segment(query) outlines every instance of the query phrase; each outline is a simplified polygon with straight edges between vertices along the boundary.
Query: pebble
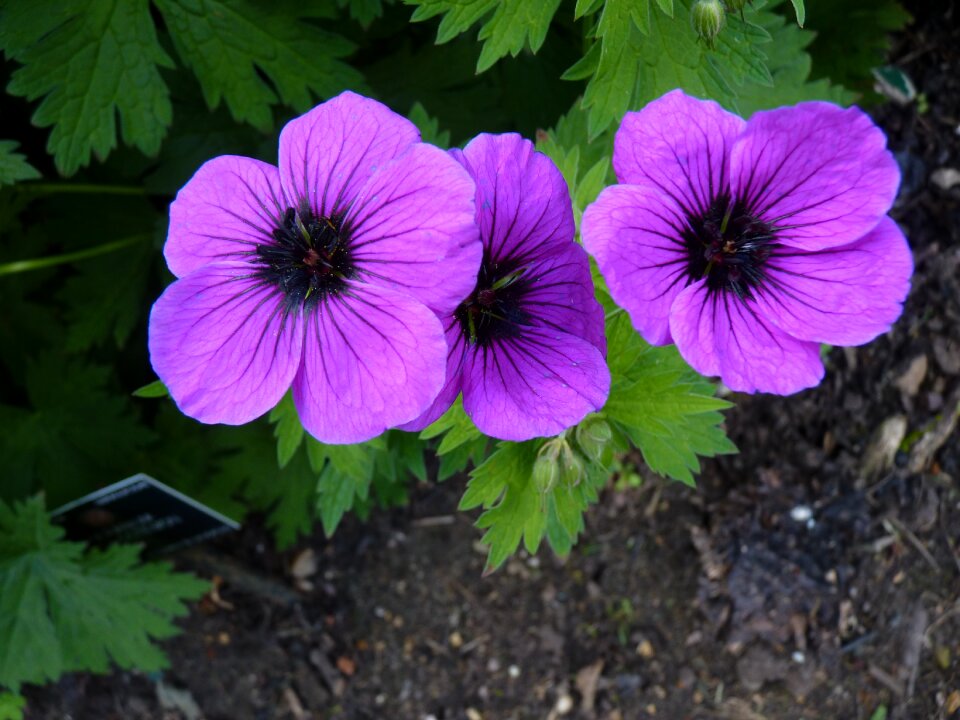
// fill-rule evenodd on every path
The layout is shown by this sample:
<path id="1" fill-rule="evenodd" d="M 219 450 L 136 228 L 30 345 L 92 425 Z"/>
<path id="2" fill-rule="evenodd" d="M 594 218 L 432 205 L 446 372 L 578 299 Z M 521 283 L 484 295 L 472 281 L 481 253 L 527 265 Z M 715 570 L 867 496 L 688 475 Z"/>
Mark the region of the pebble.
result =
<path id="1" fill-rule="evenodd" d="M 508 668 L 508 674 L 510 678 L 515 679 L 520 676 L 520 668 L 516 665 L 510 665 Z"/>
<path id="2" fill-rule="evenodd" d="M 573 710 L 574 704 L 573 698 L 569 694 L 564 694 L 559 697 L 556 703 L 555 708 L 556 713 L 560 715 L 565 715 L 569 713 Z"/>

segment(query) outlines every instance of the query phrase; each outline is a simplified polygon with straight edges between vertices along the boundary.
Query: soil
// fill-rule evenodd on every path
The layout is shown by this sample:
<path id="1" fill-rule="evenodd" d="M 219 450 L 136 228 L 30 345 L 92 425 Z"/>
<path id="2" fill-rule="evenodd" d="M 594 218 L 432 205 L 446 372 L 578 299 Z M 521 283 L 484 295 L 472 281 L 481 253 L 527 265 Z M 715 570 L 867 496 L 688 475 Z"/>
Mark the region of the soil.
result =
<path id="1" fill-rule="evenodd" d="M 409 508 L 376 514 L 367 524 L 347 520 L 331 542 L 319 535 L 278 556 L 255 523 L 233 540 L 189 552 L 178 560 L 185 567 L 222 578 L 217 598 L 206 598 L 183 623 L 184 634 L 165 643 L 172 667 L 161 674 L 69 675 L 53 687 L 29 689 L 30 719 L 123 720 L 369 719 L 454 720 L 594 719 L 791 720 L 804 718 L 929 720 L 960 716 L 960 450 L 952 420 L 960 403 L 960 185 L 945 189 L 942 168 L 960 168 L 960 5 L 953 1 L 898 36 L 890 61 L 909 73 L 923 98 L 906 106 L 887 104 L 874 109 L 904 170 L 904 183 L 893 214 L 908 233 L 917 270 L 903 317 L 889 334 L 863 348 L 831 350 L 823 385 L 793 397 L 737 396 L 727 426 L 741 453 L 705 463 L 698 491 L 649 477 L 640 489 L 609 490 L 589 514 L 581 543 L 567 560 L 521 554 L 489 578 L 482 575 L 484 556 L 472 518 L 456 511 L 464 480 L 417 488 Z M 297 588 L 289 568 L 309 564 L 312 552 L 319 569 Z"/>

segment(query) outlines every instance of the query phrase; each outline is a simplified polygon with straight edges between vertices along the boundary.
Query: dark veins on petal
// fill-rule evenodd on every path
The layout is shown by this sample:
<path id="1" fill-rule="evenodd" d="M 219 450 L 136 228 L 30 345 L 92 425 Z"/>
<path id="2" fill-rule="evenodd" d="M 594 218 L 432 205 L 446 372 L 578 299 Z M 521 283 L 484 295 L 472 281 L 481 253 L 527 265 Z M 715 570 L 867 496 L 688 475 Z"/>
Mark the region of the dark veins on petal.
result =
<path id="1" fill-rule="evenodd" d="M 531 324 L 531 316 L 522 307 L 523 300 L 534 281 L 526 267 L 509 260 L 497 263 L 485 252 L 478 275 L 476 287 L 471 294 L 455 311 L 455 316 L 467 341 L 476 346 L 487 347 L 496 340 L 517 337 L 521 334 L 523 326 Z"/>
<path id="2" fill-rule="evenodd" d="M 304 204 L 299 209 L 288 208 L 279 220 L 278 225 L 272 232 L 273 243 L 258 244 L 256 248 L 256 260 L 260 267 L 257 276 L 279 287 L 284 294 L 287 311 L 293 311 L 302 308 L 309 311 L 325 298 L 339 294 L 346 288 L 348 280 L 356 274 L 351 254 L 348 234 L 343 226 L 343 217 L 336 214 L 330 217 L 317 216 Z"/>
<path id="3" fill-rule="evenodd" d="M 767 261 L 777 246 L 774 227 L 753 215 L 748 204 L 724 192 L 712 201 L 707 209 L 698 214 L 689 214 L 682 236 L 687 255 L 687 273 L 692 282 L 705 277 L 709 292 L 731 291 L 742 299 L 751 298 L 764 280 Z"/>

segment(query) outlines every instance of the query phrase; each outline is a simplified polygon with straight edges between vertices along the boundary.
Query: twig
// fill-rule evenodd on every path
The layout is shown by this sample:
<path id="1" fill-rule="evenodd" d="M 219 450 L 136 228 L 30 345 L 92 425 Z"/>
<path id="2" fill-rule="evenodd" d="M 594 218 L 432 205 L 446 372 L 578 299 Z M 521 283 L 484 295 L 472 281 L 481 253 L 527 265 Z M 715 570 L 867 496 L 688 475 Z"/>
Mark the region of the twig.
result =
<path id="1" fill-rule="evenodd" d="M 895 532 L 908 540 L 934 570 L 938 573 L 942 572 L 940 565 L 915 534 L 911 531 L 900 521 L 892 516 L 884 519 L 884 525 L 888 527 L 888 531 Z"/>

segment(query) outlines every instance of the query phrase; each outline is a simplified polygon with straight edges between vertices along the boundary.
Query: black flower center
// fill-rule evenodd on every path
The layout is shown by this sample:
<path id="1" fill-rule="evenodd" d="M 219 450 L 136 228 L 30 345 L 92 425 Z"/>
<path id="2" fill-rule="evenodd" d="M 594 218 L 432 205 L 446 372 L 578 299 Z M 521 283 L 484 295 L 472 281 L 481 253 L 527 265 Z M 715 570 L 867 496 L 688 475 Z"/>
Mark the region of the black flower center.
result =
<path id="1" fill-rule="evenodd" d="M 343 229 L 343 217 L 336 215 L 330 217 L 316 216 L 307 208 L 288 208 L 272 233 L 274 243 L 257 245 L 256 252 L 261 267 L 259 276 L 283 290 L 288 311 L 300 308 L 311 309 L 324 298 L 338 294 L 346 288 L 347 281 L 356 274 L 347 236 Z"/>
<path id="2" fill-rule="evenodd" d="M 478 274 L 476 287 L 471 294 L 455 311 L 455 317 L 467 342 L 485 348 L 496 340 L 519 336 L 523 326 L 529 324 L 530 315 L 522 309 L 521 304 L 530 284 L 525 268 L 509 263 L 495 263 L 485 255 Z"/>
<path id="3" fill-rule="evenodd" d="M 687 252 L 687 273 L 691 280 L 705 279 L 710 292 L 732 291 L 741 299 L 751 298 L 753 292 L 763 282 L 765 265 L 776 244 L 776 239 L 771 225 L 754 216 L 743 201 L 730 198 L 729 194 L 722 194 L 701 214 L 688 216 L 688 226 L 682 235 Z"/>

